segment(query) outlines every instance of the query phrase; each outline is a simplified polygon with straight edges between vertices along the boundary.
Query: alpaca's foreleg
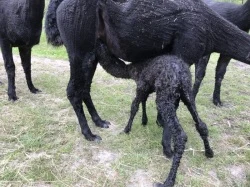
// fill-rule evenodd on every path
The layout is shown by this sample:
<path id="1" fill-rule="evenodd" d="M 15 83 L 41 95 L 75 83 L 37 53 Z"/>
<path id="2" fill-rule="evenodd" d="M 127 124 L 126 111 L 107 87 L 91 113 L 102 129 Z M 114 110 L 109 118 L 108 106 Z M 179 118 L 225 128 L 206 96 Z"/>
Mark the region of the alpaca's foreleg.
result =
<path id="1" fill-rule="evenodd" d="M 1 51 L 2 51 L 4 61 L 4 65 L 7 73 L 8 79 L 8 94 L 9 100 L 15 101 L 19 98 L 16 95 L 16 93 L 15 88 L 16 90 L 15 83 L 15 65 L 13 59 L 12 49 L 11 45 L 8 41 L 1 39 L 3 40 L 0 40 Z"/>
<path id="2" fill-rule="evenodd" d="M 226 56 L 221 55 L 218 61 L 216 69 L 215 82 L 215 86 L 213 96 L 213 103 L 217 106 L 222 106 L 222 103 L 220 97 L 221 85 L 222 81 L 224 78 L 225 72 L 226 74 L 226 69 L 229 63 L 231 58 Z"/>
<path id="3" fill-rule="evenodd" d="M 211 55 L 208 55 L 203 57 L 196 63 L 195 64 L 195 82 L 193 86 L 193 93 L 195 99 L 199 91 L 200 86 L 202 81 L 205 76 L 207 66 L 210 56 Z"/>
<path id="4" fill-rule="evenodd" d="M 40 90 L 34 87 L 31 76 L 31 47 L 19 47 L 19 52 L 21 59 L 22 64 L 26 78 L 27 84 L 29 89 L 32 93 L 36 93 L 41 92 Z"/>
<path id="5" fill-rule="evenodd" d="M 139 108 L 139 104 L 146 99 L 148 95 L 148 91 L 147 91 L 146 87 L 143 86 L 139 88 L 137 86 L 136 95 L 136 96 L 131 105 L 131 108 L 129 120 L 127 125 L 124 130 L 125 133 L 129 133 L 131 130 L 133 121 L 136 114 Z"/>

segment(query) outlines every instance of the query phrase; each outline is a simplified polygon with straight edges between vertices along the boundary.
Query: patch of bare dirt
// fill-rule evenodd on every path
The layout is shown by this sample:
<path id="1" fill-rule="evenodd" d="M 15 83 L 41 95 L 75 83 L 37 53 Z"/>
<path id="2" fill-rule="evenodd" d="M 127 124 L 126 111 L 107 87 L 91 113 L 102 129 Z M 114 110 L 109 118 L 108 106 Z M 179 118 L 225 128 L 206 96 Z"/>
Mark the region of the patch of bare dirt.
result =
<path id="1" fill-rule="evenodd" d="M 135 171 L 135 173 L 133 173 L 131 178 L 130 179 L 130 180 L 126 186 L 129 187 L 152 187 L 154 182 L 149 179 L 153 179 L 152 178 L 151 174 L 147 171 L 139 169 L 140 170 Z"/>

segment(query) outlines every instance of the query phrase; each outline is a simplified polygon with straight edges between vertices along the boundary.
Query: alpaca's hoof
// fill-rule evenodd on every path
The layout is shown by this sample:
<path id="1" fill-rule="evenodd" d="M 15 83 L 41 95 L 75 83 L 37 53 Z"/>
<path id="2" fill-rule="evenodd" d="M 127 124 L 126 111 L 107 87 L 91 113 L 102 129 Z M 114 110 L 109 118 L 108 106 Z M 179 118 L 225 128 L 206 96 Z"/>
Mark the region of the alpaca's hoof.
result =
<path id="1" fill-rule="evenodd" d="M 173 156 L 174 152 L 170 149 L 171 150 L 163 150 L 164 155 L 168 158 L 171 159 Z"/>
<path id="2" fill-rule="evenodd" d="M 131 130 L 132 129 L 126 126 L 124 130 L 125 133 L 128 134 L 130 133 Z"/>
<path id="3" fill-rule="evenodd" d="M 148 121 L 148 119 L 146 118 L 142 118 L 142 125 L 145 126 L 147 125 Z"/>
<path id="4" fill-rule="evenodd" d="M 219 107 L 223 106 L 223 105 L 220 99 L 218 99 L 214 98 L 213 101 L 214 105 L 218 106 Z"/>
<path id="5" fill-rule="evenodd" d="M 97 122 L 96 125 L 97 126 L 101 128 L 109 128 L 109 125 L 111 125 L 111 123 L 105 120 L 101 120 Z"/>
<path id="6" fill-rule="evenodd" d="M 160 183 L 155 183 L 154 182 L 153 187 L 165 187 L 164 184 Z"/>
<path id="7" fill-rule="evenodd" d="M 9 100 L 8 98 L 9 101 L 13 101 L 13 102 L 18 100 L 19 98 L 15 95 L 9 96 Z"/>
<path id="8" fill-rule="evenodd" d="M 214 153 L 212 149 L 208 150 L 205 151 L 205 156 L 208 158 L 213 158 L 214 157 Z"/>
<path id="9" fill-rule="evenodd" d="M 91 134 L 92 135 L 88 134 L 90 135 L 86 135 L 85 138 L 89 141 L 93 141 L 99 143 L 102 139 L 100 136 Z"/>
<path id="10" fill-rule="evenodd" d="M 42 91 L 34 87 L 35 88 L 30 89 L 30 92 L 36 94 L 42 92 Z"/>

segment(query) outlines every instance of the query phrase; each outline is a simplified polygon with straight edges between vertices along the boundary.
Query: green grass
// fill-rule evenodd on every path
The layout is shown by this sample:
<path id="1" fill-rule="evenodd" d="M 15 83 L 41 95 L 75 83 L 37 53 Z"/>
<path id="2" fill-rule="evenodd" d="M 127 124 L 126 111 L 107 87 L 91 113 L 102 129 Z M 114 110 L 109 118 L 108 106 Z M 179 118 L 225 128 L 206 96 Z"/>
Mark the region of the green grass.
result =
<path id="1" fill-rule="evenodd" d="M 20 62 L 16 62 L 16 84 L 19 100 L 14 103 L 7 101 L 7 82 L 2 60 L 0 64 L 0 78 L 3 83 L 0 88 L 0 186 L 103 186 L 107 187 L 112 186 L 120 187 L 127 186 L 145 186 L 157 181 L 165 181 L 172 162 L 163 156 L 161 144 L 162 129 L 155 124 L 156 114 L 154 95 L 150 96 L 147 105 L 149 121 L 146 127 L 141 126 L 141 113 L 139 112 L 135 119 L 131 135 L 120 134 L 127 122 L 130 110 L 130 105 L 135 93 L 135 85 L 133 81 L 116 79 L 105 73 L 102 69 L 98 68 L 93 81 L 91 94 L 96 107 L 103 119 L 110 120 L 112 124 L 109 129 L 102 129 L 95 127 L 85 107 L 84 108 L 89 125 L 93 132 L 100 135 L 103 139 L 101 143 L 89 142 L 83 138 L 74 112 L 66 97 L 66 88 L 69 77 L 69 63 L 65 61 L 67 57 L 64 47 L 54 48 L 48 46 L 43 33 L 40 44 L 33 49 L 33 60 L 32 67 L 34 84 L 43 92 L 34 96 L 28 90 Z M 250 182 L 250 96 L 248 82 L 250 78 L 249 67 L 235 62 L 230 64 L 222 86 L 222 99 L 224 106 L 219 108 L 214 106 L 211 101 L 214 79 L 214 71 L 218 55 L 213 55 L 207 69 L 207 73 L 197 98 L 197 106 L 200 116 L 208 124 L 211 144 L 216 156 L 212 159 L 205 158 L 202 144 L 190 115 L 184 105 L 181 103 L 178 113 L 179 120 L 188 136 L 188 140 L 178 173 L 176 182 L 177 186 L 209 187 L 214 186 L 249 186 Z M 52 58 L 51 60 L 36 57 Z"/>

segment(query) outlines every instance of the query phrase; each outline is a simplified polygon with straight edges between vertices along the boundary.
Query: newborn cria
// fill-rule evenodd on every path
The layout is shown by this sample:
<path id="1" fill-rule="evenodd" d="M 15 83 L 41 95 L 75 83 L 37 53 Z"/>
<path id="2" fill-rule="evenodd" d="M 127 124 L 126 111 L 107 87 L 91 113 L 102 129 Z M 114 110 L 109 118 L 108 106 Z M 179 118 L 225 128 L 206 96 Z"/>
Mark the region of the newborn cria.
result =
<path id="1" fill-rule="evenodd" d="M 191 78 L 189 67 L 180 59 L 175 56 L 162 55 L 144 62 L 139 62 L 127 65 L 123 62 L 111 55 L 105 45 L 97 41 L 97 54 L 99 62 L 106 71 L 116 77 L 123 78 L 130 78 L 135 80 L 137 86 L 135 99 L 132 103 L 130 117 L 127 125 L 124 130 L 127 134 L 131 129 L 133 120 L 137 112 L 141 102 L 145 102 L 149 94 L 155 91 L 156 93 L 156 102 L 159 115 L 161 115 L 163 122 L 163 135 L 162 142 L 164 154 L 168 157 L 172 157 L 171 144 L 171 135 L 173 136 L 174 148 L 174 156 L 171 170 L 167 180 L 164 184 L 164 186 L 172 186 L 174 183 L 179 163 L 185 148 L 185 142 L 187 141 L 187 137 L 180 124 L 176 115 L 176 111 L 179 105 L 180 98 L 187 107 L 196 123 L 196 128 L 203 140 L 205 148 L 205 155 L 208 157 L 213 157 L 213 152 L 209 145 L 208 138 L 208 130 L 206 125 L 199 117 L 196 108 L 192 93 Z"/>

